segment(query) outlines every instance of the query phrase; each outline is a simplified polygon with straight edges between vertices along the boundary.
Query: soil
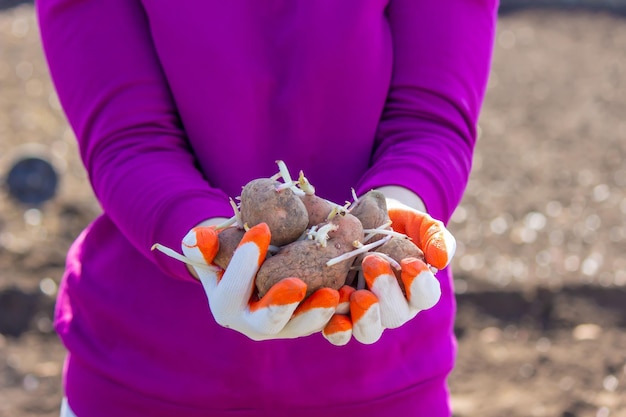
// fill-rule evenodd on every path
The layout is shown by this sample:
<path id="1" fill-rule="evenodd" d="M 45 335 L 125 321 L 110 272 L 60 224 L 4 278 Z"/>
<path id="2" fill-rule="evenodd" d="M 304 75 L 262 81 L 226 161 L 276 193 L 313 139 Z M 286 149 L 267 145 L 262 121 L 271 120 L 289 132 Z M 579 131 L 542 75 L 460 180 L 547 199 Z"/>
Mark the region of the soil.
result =
<path id="1" fill-rule="evenodd" d="M 450 381 L 455 417 L 514 417 L 626 417 L 626 173 L 626 26 L 623 15 L 595 0 L 593 10 L 581 8 L 524 8 L 516 1 L 513 8 L 502 8 L 490 84 L 480 123 L 480 137 L 467 193 L 449 225 L 460 243 L 454 262 L 457 283 L 459 357 Z M 2 180 L 19 155 L 39 155 L 52 162 L 61 179 L 54 199 L 38 206 L 21 205 L 9 196 L 6 188 L 0 189 L 0 417 L 57 416 L 62 393 L 61 374 L 64 351 L 51 326 L 54 298 L 63 267 L 65 251 L 80 231 L 99 211 L 79 161 L 73 135 L 68 128 L 47 74 L 31 3 L 0 0 L 0 176 Z M 606 5 L 623 5 L 618 0 Z"/>

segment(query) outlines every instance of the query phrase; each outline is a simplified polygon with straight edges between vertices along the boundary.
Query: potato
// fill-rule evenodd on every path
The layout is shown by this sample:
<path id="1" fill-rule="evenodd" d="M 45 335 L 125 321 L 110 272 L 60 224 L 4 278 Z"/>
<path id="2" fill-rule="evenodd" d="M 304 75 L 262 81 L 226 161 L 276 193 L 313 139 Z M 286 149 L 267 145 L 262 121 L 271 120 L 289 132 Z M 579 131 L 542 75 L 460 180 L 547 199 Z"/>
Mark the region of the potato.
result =
<path id="1" fill-rule="evenodd" d="M 322 223 L 327 220 L 327 218 L 332 211 L 333 207 L 334 207 L 332 203 L 327 200 L 313 194 L 307 194 L 301 197 L 307 211 L 309 220 L 307 228 L 310 228 L 314 226 Z"/>
<path id="2" fill-rule="evenodd" d="M 360 197 L 350 210 L 350 213 L 360 220 L 364 229 L 374 229 L 379 227 L 390 221 L 388 214 L 385 196 L 380 191 L 373 190 Z M 373 237 L 370 241 L 375 241 L 383 237 L 382 235 Z"/>
<path id="3" fill-rule="evenodd" d="M 373 250 L 376 252 L 384 253 L 399 263 L 404 258 L 412 257 L 424 260 L 424 255 L 421 249 L 414 244 L 410 239 L 406 238 L 397 237 L 393 236 L 388 242 Z"/>
<path id="4" fill-rule="evenodd" d="M 265 261 L 257 274 L 256 284 L 260 298 L 275 284 L 284 278 L 293 277 L 299 278 L 307 284 L 307 296 L 311 294 L 318 289 L 325 287 L 339 289 L 344 283 L 352 262 L 347 260 L 330 267 L 325 265 L 329 260 L 344 253 L 342 245 L 329 242 L 328 246 L 324 248 L 312 240 L 305 240 L 295 242 L 285 246 L 275 255 Z"/>
<path id="5" fill-rule="evenodd" d="M 357 241 L 362 242 L 364 237 L 363 232 L 364 227 L 359 219 L 349 213 L 339 213 L 330 220 L 329 222 L 336 225 L 338 229 L 328 232 L 329 239 L 343 242 L 350 246 L 350 250 L 354 249 L 353 243 Z"/>
<path id="6" fill-rule="evenodd" d="M 257 273 L 256 280 L 258 294 L 261 298 L 275 284 L 285 278 L 294 277 L 302 280 L 308 285 L 307 296 L 324 287 L 338 289 L 345 285 L 348 278 L 352 281 L 364 256 L 373 252 L 383 253 L 399 262 L 408 257 L 424 259 L 422 251 L 407 239 L 400 237 L 387 226 L 386 231 L 374 237 L 364 235 L 364 229 L 378 229 L 390 223 L 385 196 L 381 192 L 373 190 L 360 197 L 349 209 L 314 195 L 315 191 L 301 172 L 299 182 L 293 182 L 284 164 L 280 164 L 280 173 L 272 177 L 252 180 L 243 187 L 240 199 L 239 212 L 228 222 L 238 224 L 223 230 L 218 234 L 219 246 L 212 262 L 225 270 L 245 233 L 244 226 L 253 227 L 261 223 L 266 223 L 271 234 L 270 243 L 273 247 Z M 375 247 L 385 235 L 392 235 L 384 245 Z M 279 182 L 277 178 L 283 178 L 284 182 Z"/>
<path id="7" fill-rule="evenodd" d="M 353 242 L 362 238 L 363 234 L 362 227 L 358 219 L 349 214 L 343 215 L 339 214 L 329 221 L 338 227 L 335 231 L 329 233 L 325 246 L 316 240 L 305 240 L 294 242 L 283 247 L 276 254 L 265 261 L 257 274 L 256 284 L 260 298 L 275 284 L 284 278 L 293 277 L 299 278 L 307 284 L 307 296 L 320 288 L 329 287 L 337 290 L 344 285 L 353 260 L 347 259 L 331 266 L 325 265 L 328 261 L 354 249 Z"/>
<path id="8" fill-rule="evenodd" d="M 244 186 L 241 196 L 240 210 L 243 222 L 251 227 L 264 222 L 269 226 L 271 233 L 271 245 L 281 246 L 297 240 L 305 231 L 308 224 L 308 216 L 306 208 L 301 199 L 290 188 L 285 188 L 278 191 L 276 187 L 282 184 L 269 178 L 254 179 Z"/>
<path id="9" fill-rule="evenodd" d="M 229 227 L 222 230 L 218 233 L 219 247 L 218 251 L 213 261 L 213 263 L 224 269 L 228 266 L 235 250 L 238 246 L 245 233 L 245 230 L 234 227 Z"/>

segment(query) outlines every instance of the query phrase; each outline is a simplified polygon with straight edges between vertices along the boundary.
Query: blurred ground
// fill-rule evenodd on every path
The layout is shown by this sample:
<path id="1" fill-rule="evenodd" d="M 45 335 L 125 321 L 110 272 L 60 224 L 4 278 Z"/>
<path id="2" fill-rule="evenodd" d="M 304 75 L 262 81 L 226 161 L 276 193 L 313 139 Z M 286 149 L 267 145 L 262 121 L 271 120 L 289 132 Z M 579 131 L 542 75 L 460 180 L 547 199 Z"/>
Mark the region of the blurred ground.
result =
<path id="1" fill-rule="evenodd" d="M 449 226 L 461 243 L 455 261 L 459 306 L 456 331 L 459 337 L 459 361 L 451 380 L 455 417 L 548 417 L 626 417 L 626 165 L 626 20 L 616 13 L 576 10 L 519 10 L 501 15 L 491 82 L 480 125 L 481 133 L 473 172 L 465 198 Z M 50 328 L 55 291 L 62 271 L 65 251 L 84 225 L 99 212 L 76 156 L 76 149 L 46 73 L 31 4 L 2 0 L 0 15 L 0 176 L 4 177 L 8 166 L 20 152 L 38 152 L 52 160 L 63 177 L 57 198 L 39 208 L 20 206 L 0 190 L 0 417 L 57 416 L 61 396 L 60 379 L 64 351 Z"/>

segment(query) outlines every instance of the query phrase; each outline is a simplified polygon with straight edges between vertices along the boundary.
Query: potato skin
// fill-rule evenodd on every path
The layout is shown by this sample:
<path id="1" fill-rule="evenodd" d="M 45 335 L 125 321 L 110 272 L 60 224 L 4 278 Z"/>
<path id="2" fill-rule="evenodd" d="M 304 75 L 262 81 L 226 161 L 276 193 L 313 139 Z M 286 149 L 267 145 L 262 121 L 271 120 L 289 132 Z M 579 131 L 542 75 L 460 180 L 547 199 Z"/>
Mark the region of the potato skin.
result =
<path id="1" fill-rule="evenodd" d="M 364 229 L 374 229 L 390 221 L 388 214 L 385 196 L 380 192 L 373 189 L 358 199 L 358 200 L 350 210 L 350 213 L 360 220 Z M 375 241 L 383 237 L 382 235 L 373 237 L 371 241 Z"/>
<path id="2" fill-rule="evenodd" d="M 309 220 L 307 228 L 310 228 L 326 221 L 328 216 L 331 212 L 334 206 L 327 200 L 315 195 L 307 195 L 301 197 L 301 198 L 307 210 Z"/>
<path id="3" fill-rule="evenodd" d="M 293 277 L 302 279 L 307 285 L 307 297 L 317 290 L 326 287 L 337 289 L 344 285 L 352 260 L 347 260 L 331 266 L 326 266 L 326 262 L 333 258 L 353 249 L 343 242 L 339 241 L 329 241 L 327 246 L 323 247 L 313 240 L 303 240 L 294 242 L 281 248 L 277 254 L 265 260 L 257 274 L 256 281 L 259 297 L 263 296 L 272 286 L 284 278 Z"/>
<path id="4" fill-rule="evenodd" d="M 384 253 L 399 263 L 403 258 L 414 257 L 423 260 L 425 259 L 422 250 L 409 239 L 394 236 L 388 242 L 373 250 L 376 252 Z"/>
<path id="5" fill-rule="evenodd" d="M 240 211 L 244 223 L 251 227 L 263 222 L 267 223 L 271 232 L 271 245 L 282 246 L 298 239 L 305 232 L 308 222 L 308 216 L 305 205 L 300 198 L 291 189 L 275 190 L 280 183 L 269 178 L 259 178 L 251 181 L 243 187 L 241 198 Z"/>
<path id="6" fill-rule="evenodd" d="M 337 230 L 329 232 L 329 238 L 333 240 L 338 240 L 351 246 L 350 250 L 354 249 L 353 242 L 357 241 L 362 242 L 364 237 L 363 226 L 360 220 L 355 216 L 349 213 L 338 214 L 330 220 L 330 223 L 336 224 L 338 226 Z"/>
<path id="7" fill-rule="evenodd" d="M 219 249 L 213 261 L 213 263 L 222 268 L 226 269 L 234 253 L 245 233 L 245 230 L 234 227 L 229 227 L 219 232 L 218 236 L 219 244 Z"/>
<path id="8" fill-rule="evenodd" d="M 267 292 L 272 285 L 284 278 L 293 277 L 299 278 L 307 284 L 307 296 L 319 289 L 326 287 L 338 289 L 345 284 L 347 276 L 353 262 L 352 258 L 330 266 L 325 265 L 329 260 L 355 249 L 353 242 L 363 240 L 363 229 L 359 219 L 349 214 L 338 214 L 329 221 L 339 227 L 328 234 L 328 240 L 325 247 L 315 240 L 305 240 L 294 242 L 281 248 L 277 254 L 265 260 L 256 276 L 256 285 L 261 297 Z"/>

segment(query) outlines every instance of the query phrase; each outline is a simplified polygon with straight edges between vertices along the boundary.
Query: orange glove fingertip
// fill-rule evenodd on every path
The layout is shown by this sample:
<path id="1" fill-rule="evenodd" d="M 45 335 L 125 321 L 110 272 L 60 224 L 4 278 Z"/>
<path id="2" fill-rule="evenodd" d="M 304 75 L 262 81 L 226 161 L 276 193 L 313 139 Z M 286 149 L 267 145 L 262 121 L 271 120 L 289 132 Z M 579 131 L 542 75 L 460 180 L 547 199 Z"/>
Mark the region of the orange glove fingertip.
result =
<path id="1" fill-rule="evenodd" d="M 403 283 L 406 294 L 407 299 L 411 299 L 412 295 L 411 291 L 413 282 L 416 279 L 423 273 L 431 273 L 430 269 L 427 264 L 420 259 L 416 258 L 406 258 L 401 261 L 401 279 Z"/>
<path id="2" fill-rule="evenodd" d="M 183 239 L 182 244 L 189 248 L 197 248 L 206 263 L 211 265 L 219 249 L 219 244 L 218 233 L 214 226 L 199 226 L 193 228 L 189 234 Z"/>
<path id="3" fill-rule="evenodd" d="M 331 288 L 321 288 L 312 294 L 302 302 L 294 312 L 294 316 L 318 308 L 330 309 L 329 308 L 335 309 L 339 302 L 340 297 L 338 291 Z"/>
<path id="4" fill-rule="evenodd" d="M 395 276 L 395 275 L 389 262 L 380 257 L 376 255 L 372 254 L 365 257 L 362 262 L 363 274 L 369 289 L 373 288 L 375 282 L 378 277 L 382 275 L 388 275 Z"/>
<path id="5" fill-rule="evenodd" d="M 261 223 L 254 226 L 247 231 L 244 235 L 238 246 L 240 247 L 246 244 L 251 243 L 255 244 L 259 249 L 259 256 L 258 260 L 260 265 L 265 260 L 270 242 L 271 238 L 271 233 L 269 227 L 266 223 Z"/>
<path id="6" fill-rule="evenodd" d="M 267 308 L 276 305 L 287 305 L 295 303 L 298 303 L 304 299 L 306 295 L 307 285 L 301 280 L 297 278 L 286 278 L 273 285 L 261 299 L 250 304 L 250 311 L 255 311 L 263 308 Z"/>
<path id="7" fill-rule="evenodd" d="M 378 303 L 378 299 L 375 294 L 367 290 L 357 290 L 353 292 L 350 298 L 350 311 L 351 317 L 353 322 L 356 322 L 364 316 L 369 310 L 372 306 Z"/>
<path id="8" fill-rule="evenodd" d="M 352 322 L 348 316 L 340 314 L 334 314 L 324 329 L 324 334 L 328 335 L 350 331 L 351 331 L 352 327 Z"/>

